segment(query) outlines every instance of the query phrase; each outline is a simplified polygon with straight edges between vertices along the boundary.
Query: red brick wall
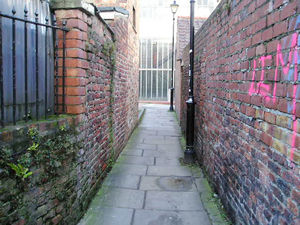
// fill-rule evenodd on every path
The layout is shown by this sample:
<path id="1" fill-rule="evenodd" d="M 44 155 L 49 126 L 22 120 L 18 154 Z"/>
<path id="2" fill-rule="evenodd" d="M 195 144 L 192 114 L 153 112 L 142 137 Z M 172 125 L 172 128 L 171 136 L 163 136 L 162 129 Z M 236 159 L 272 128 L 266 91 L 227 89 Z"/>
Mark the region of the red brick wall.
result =
<path id="1" fill-rule="evenodd" d="M 227 1 L 223 0 L 195 36 L 195 99 L 196 103 L 195 138 L 195 147 L 198 157 L 209 174 L 216 189 L 225 205 L 237 224 L 243 223 L 248 224 L 299 224 L 299 205 L 300 181 L 299 177 L 300 117 L 299 56 L 300 2 L 296 0 L 241 0 Z M 187 95 L 188 56 L 186 48 L 184 58 L 184 76 L 182 92 Z M 182 105 L 182 124 L 185 124 L 185 105 Z"/>
<path id="2" fill-rule="evenodd" d="M 114 84 L 113 125 L 115 133 L 115 149 L 120 150 L 125 144 L 131 133 L 127 131 L 132 131 L 136 124 L 138 113 L 138 101 L 139 79 L 139 5 L 139 1 L 135 0 L 109 0 L 103 1 L 91 0 L 96 5 L 100 7 L 108 7 L 115 6 L 122 7 L 128 11 L 129 13 L 128 17 L 119 13 L 116 15 L 115 19 L 111 21 L 107 21 L 114 32 L 117 40 L 116 45 L 116 69 L 114 79 Z M 136 27 L 133 26 L 133 8 L 135 8 L 136 15 Z"/>
<path id="3" fill-rule="evenodd" d="M 175 76 L 174 80 L 175 86 L 175 110 L 177 114 L 179 118 L 181 114 L 181 108 L 182 100 L 184 104 L 187 99 L 181 99 L 182 97 L 181 91 L 182 69 L 182 57 L 183 51 L 186 45 L 189 43 L 190 39 L 190 19 L 189 17 L 185 17 L 179 16 L 177 19 L 177 23 L 176 42 L 176 53 L 175 60 L 176 58 L 175 65 L 176 66 L 175 73 L 174 77 Z M 195 18 L 195 31 L 196 33 L 203 24 L 207 18 Z"/>
<path id="4" fill-rule="evenodd" d="M 139 67 L 138 58 L 139 48 L 138 41 L 138 37 L 137 33 L 133 29 L 127 17 L 122 16 L 116 16 L 115 20 L 110 22 L 109 23 L 115 33 L 115 36 L 118 41 L 116 43 L 116 68 L 114 80 L 114 92 L 113 117 L 115 133 L 115 148 L 119 150 L 121 145 L 123 148 L 130 134 L 128 131 L 132 131 L 136 124 L 138 113 L 138 82 L 139 76 L 138 65 Z"/>
<path id="5" fill-rule="evenodd" d="M 123 16 L 115 18 L 110 24 L 110 30 L 105 22 L 98 17 L 79 10 L 55 10 L 59 25 L 63 20 L 67 20 L 67 26 L 70 30 L 67 35 L 67 56 L 66 60 L 67 70 L 67 84 L 66 91 L 67 95 L 66 100 L 67 113 L 74 114 L 81 114 L 81 123 L 80 130 L 84 140 L 84 148 L 81 152 L 78 168 L 78 180 L 77 187 L 79 191 L 80 206 L 83 213 L 88 205 L 89 201 L 99 186 L 106 172 L 107 163 L 110 157 L 119 154 L 125 146 L 131 133 L 137 124 L 138 116 L 138 48 L 137 33 L 132 34 L 132 29 L 128 18 Z"/>

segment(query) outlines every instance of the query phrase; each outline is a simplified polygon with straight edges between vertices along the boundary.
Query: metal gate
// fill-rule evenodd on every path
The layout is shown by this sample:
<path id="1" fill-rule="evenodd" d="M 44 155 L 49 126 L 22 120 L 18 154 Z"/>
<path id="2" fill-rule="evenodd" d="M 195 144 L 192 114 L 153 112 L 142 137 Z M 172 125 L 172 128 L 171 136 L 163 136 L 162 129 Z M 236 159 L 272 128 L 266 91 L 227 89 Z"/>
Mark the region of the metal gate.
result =
<path id="1" fill-rule="evenodd" d="M 170 84 L 170 79 L 172 71 L 171 65 L 172 55 L 172 45 L 169 41 L 148 39 L 143 39 L 145 40 L 140 40 L 140 73 L 139 77 L 140 83 L 139 92 L 140 100 L 162 101 L 166 101 L 168 100 Z"/>
<path id="2" fill-rule="evenodd" d="M 56 38 L 56 30 L 61 30 L 65 39 L 66 28 L 56 27 L 50 12 L 49 1 L 31 0 L 0 0 L 0 93 L 1 115 L 1 122 L 2 126 L 22 120 L 38 119 L 55 113 L 54 106 L 55 102 L 54 95 L 54 91 L 56 94 L 56 102 L 58 98 L 58 65 L 58 39 Z M 64 68 L 65 42 L 63 39 L 63 66 Z M 64 93 L 64 75 L 62 75 L 63 85 L 60 84 Z"/>

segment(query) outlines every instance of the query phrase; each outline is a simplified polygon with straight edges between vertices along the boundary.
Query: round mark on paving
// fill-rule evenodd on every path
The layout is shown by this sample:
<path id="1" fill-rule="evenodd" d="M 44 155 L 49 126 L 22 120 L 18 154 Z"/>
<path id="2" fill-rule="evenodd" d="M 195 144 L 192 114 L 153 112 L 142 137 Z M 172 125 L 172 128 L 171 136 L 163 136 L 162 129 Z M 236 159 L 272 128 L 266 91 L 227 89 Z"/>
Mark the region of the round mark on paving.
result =
<path id="1" fill-rule="evenodd" d="M 157 184 L 157 185 L 164 190 L 171 191 L 188 191 L 192 189 L 192 185 L 193 183 L 191 178 L 189 177 L 162 177 L 156 180 Z"/>
<path id="2" fill-rule="evenodd" d="M 148 225 L 159 225 L 157 224 L 162 225 L 183 225 L 183 222 L 181 218 L 180 218 L 176 215 L 172 215 L 168 214 L 170 215 L 164 214 L 166 215 L 161 215 L 156 219 L 149 222 Z"/>

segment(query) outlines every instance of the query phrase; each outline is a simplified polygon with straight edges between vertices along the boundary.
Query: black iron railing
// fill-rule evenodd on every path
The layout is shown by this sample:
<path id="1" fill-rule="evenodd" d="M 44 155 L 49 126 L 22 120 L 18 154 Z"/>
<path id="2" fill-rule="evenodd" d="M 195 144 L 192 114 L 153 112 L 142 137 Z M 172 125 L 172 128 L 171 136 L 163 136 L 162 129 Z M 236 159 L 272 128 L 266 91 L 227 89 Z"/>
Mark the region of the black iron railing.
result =
<path id="1" fill-rule="evenodd" d="M 39 119 L 43 117 L 47 118 L 51 113 L 65 112 L 65 81 L 66 71 L 65 67 L 66 47 L 66 33 L 68 30 L 64 21 L 62 27 L 57 26 L 55 16 L 51 19 L 46 16 L 44 19 L 45 23 L 41 24 L 38 11 L 35 12 L 35 17 L 31 21 L 28 17 L 28 11 L 25 5 L 24 14 L 24 18 L 16 17 L 16 11 L 14 8 L 11 15 L 3 14 L 0 10 L 0 86 L 1 126 L 3 127 L 10 123 L 16 124 L 17 121 L 24 120 Z M 62 41 L 62 55 L 58 55 L 59 41 Z M 58 30 L 62 31 L 62 40 L 58 40 Z M 60 68 L 59 60 L 63 60 Z M 3 32 L 12 32 L 9 35 Z"/>

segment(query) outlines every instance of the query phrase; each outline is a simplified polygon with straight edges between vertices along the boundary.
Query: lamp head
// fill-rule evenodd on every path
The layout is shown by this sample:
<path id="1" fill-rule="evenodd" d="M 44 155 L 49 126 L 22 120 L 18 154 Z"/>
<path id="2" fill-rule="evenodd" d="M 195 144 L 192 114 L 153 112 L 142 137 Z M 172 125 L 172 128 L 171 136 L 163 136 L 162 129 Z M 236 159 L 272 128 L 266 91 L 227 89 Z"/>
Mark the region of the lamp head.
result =
<path id="1" fill-rule="evenodd" d="M 176 14 L 177 11 L 179 6 L 176 2 L 176 0 L 174 0 L 174 2 L 170 5 L 172 13 L 175 14 Z"/>

